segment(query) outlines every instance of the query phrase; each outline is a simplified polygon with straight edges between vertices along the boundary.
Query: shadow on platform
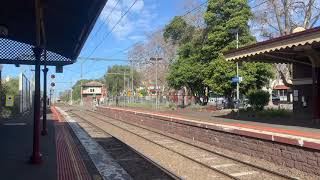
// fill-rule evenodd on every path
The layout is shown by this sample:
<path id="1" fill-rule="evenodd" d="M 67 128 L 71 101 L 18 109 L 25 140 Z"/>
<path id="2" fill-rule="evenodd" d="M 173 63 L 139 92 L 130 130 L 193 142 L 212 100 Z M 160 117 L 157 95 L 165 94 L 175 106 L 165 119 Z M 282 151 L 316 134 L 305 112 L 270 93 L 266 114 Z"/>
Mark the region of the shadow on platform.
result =
<path id="1" fill-rule="evenodd" d="M 12 117 L 7 119 L 1 119 L 0 124 L 0 141 L 1 145 L 0 152 L 0 175 L 1 179 L 20 180 L 30 179 L 35 180 L 41 179 L 50 180 L 57 180 L 56 157 L 56 152 L 54 128 L 54 122 L 52 118 L 50 110 L 48 110 L 48 136 L 40 136 L 40 149 L 42 156 L 43 163 L 36 165 L 30 164 L 30 157 L 32 153 L 33 135 L 33 114 L 29 113 L 19 116 Z"/>

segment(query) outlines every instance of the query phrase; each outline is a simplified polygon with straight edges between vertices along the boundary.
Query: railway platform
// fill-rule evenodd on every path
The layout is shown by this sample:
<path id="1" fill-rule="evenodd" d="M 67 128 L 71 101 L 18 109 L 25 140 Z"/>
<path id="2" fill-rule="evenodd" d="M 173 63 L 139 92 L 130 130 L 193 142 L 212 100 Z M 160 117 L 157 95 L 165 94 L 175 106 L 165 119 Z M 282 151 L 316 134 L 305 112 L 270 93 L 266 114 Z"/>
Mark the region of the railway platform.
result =
<path id="1" fill-rule="evenodd" d="M 36 180 L 40 179 L 53 180 L 88 180 L 93 179 L 97 180 L 105 178 L 98 170 L 96 166 L 86 150 L 74 133 L 72 131 L 68 123 L 64 121 L 63 117 L 52 107 L 47 115 L 48 119 L 47 120 L 48 134 L 40 137 L 40 143 L 41 163 L 37 164 L 33 164 L 30 162 L 30 158 L 32 151 L 33 118 L 31 113 L 21 116 L 9 119 L 4 119 L 0 120 L 0 140 L 1 144 L 0 153 L 0 179 L 8 179 L 17 180 L 32 179 Z M 116 174 L 112 174 L 112 171 L 108 171 L 107 175 L 120 178 L 126 174 L 121 169 Z M 105 164 L 111 167 L 119 166 L 112 164 Z M 113 170 L 119 170 L 119 169 L 113 168 Z"/>
<path id="2" fill-rule="evenodd" d="M 228 118 L 224 117 L 220 114 L 215 114 L 214 112 L 202 111 L 203 112 L 195 111 L 164 111 L 144 110 L 140 108 L 125 108 L 109 107 L 111 108 L 127 110 L 127 112 L 134 112 L 148 115 L 153 115 L 162 117 L 166 117 L 170 119 L 175 119 L 183 121 L 198 122 L 204 124 L 212 124 L 218 126 L 225 126 L 236 129 L 249 131 L 260 132 L 262 138 L 263 134 L 268 134 L 283 135 L 289 138 L 297 139 L 302 138 L 311 138 L 308 140 L 314 139 L 315 141 L 320 140 L 320 125 L 313 124 L 302 120 L 295 120 L 291 119 L 283 120 L 276 118 L 274 120 L 266 119 L 251 119 L 249 120 L 233 118 Z M 310 148 L 315 148 L 320 150 L 320 146 L 310 144 Z"/>
<path id="3" fill-rule="evenodd" d="M 98 111 L 109 117 L 136 124 L 152 128 L 157 130 L 184 138 L 190 139 L 191 141 L 204 143 L 211 146 L 208 148 L 216 147 L 226 149 L 253 157 L 261 159 L 290 168 L 295 168 L 305 172 L 320 175 L 320 136 L 319 127 L 303 127 L 299 126 L 275 124 L 264 122 L 258 122 L 232 119 L 217 117 L 208 112 L 197 112 L 157 111 L 153 111 L 140 109 L 124 108 L 106 106 L 104 107 L 98 107 Z"/>

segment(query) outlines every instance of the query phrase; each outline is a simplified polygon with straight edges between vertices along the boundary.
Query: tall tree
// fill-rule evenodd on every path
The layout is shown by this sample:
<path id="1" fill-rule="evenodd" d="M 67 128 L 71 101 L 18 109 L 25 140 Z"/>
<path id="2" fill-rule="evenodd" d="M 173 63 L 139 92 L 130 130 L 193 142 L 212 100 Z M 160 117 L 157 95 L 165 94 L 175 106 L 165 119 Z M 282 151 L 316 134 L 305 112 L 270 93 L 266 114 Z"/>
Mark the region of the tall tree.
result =
<path id="1" fill-rule="evenodd" d="M 207 58 L 210 60 L 215 60 L 213 59 L 218 58 L 219 54 L 227 51 L 236 47 L 236 40 L 235 35 L 231 30 L 238 30 L 239 34 L 239 44 L 242 46 L 255 42 L 255 38 L 250 34 L 250 30 L 248 24 L 248 22 L 251 16 L 250 8 L 248 4 L 247 0 L 210 0 L 208 3 L 208 7 L 204 17 L 207 27 L 207 42 L 203 49 Z"/>
<path id="2" fill-rule="evenodd" d="M 244 46 L 255 42 L 255 38 L 251 35 L 248 22 L 252 14 L 251 13 L 247 0 L 212 0 L 208 2 L 208 7 L 204 18 L 207 26 L 206 30 L 207 34 L 207 41 L 203 48 L 205 58 L 210 62 L 207 67 L 205 73 L 206 77 L 204 82 L 217 94 L 227 96 L 230 100 L 234 93 L 235 85 L 231 83 L 231 78 L 236 76 L 236 66 L 234 62 L 226 62 L 222 54 L 227 51 L 236 48 L 236 39 L 234 31 L 237 30 L 239 37 L 239 45 Z M 246 92 L 250 89 L 256 89 L 266 85 L 269 83 L 269 79 L 273 76 L 272 67 L 264 63 L 244 63 L 243 67 L 240 68 L 240 75 L 243 76 L 244 80 L 240 85 L 242 92 Z"/>
<path id="3" fill-rule="evenodd" d="M 254 1 L 252 10 L 254 15 L 252 19 L 253 24 L 252 28 L 255 32 L 259 33 L 261 37 L 268 38 L 272 38 L 276 36 L 284 35 L 292 33 L 293 29 L 297 27 L 302 27 L 308 29 L 316 26 L 319 21 L 320 17 L 320 1 L 316 0 L 258 0 Z"/>

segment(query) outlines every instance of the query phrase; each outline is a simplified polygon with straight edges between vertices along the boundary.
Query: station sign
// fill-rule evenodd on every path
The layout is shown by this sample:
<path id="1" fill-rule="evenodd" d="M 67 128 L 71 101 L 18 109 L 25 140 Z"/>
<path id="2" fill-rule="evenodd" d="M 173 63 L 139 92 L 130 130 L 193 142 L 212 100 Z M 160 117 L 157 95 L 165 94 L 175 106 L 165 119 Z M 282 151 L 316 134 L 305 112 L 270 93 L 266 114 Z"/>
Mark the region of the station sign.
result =
<path id="1" fill-rule="evenodd" d="M 237 77 L 233 77 L 231 81 L 233 82 L 231 83 L 240 83 L 243 79 L 243 77 L 239 77 L 235 76 Z"/>

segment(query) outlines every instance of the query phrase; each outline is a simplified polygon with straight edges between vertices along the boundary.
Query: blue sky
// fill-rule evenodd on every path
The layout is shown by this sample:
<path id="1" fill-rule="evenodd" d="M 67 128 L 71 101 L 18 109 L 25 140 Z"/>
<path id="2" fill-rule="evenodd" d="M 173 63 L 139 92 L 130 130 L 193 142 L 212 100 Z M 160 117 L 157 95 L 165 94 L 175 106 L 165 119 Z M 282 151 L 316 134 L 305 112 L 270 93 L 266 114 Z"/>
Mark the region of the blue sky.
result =
<path id="1" fill-rule="evenodd" d="M 96 23 L 79 57 L 109 57 L 117 59 L 127 59 L 126 52 L 121 52 L 122 51 L 136 42 L 145 40 L 145 35 L 152 32 L 168 23 L 174 16 L 184 14 L 187 10 L 181 7 L 185 0 L 138 0 L 138 1 L 110 34 L 110 30 L 119 19 L 122 13 L 126 11 L 135 0 L 120 0 L 116 7 L 115 5 L 118 0 L 108 0 L 106 5 Z M 127 62 L 108 62 L 86 61 L 83 65 L 84 79 L 101 78 L 105 72 L 107 67 L 116 64 L 124 64 Z M 56 82 L 75 82 L 80 79 L 80 71 L 82 60 L 78 60 L 75 64 L 66 66 L 65 65 L 63 74 L 56 74 Z M 31 72 L 29 66 L 22 66 L 17 68 L 13 65 L 4 65 L 3 77 L 10 75 L 11 77 L 15 77 L 22 71 L 26 73 L 28 77 L 32 76 L 33 72 Z M 71 83 L 57 83 L 56 87 L 57 92 L 71 88 Z M 51 66 L 49 69 L 48 77 L 56 71 Z M 109 17 L 109 14 L 113 8 L 115 9 Z M 204 0 L 198 0 L 201 3 L 206 1 Z M 95 48 L 99 43 L 99 47 L 95 49 Z M 121 53 L 116 53 L 120 51 Z"/>
<path id="2" fill-rule="evenodd" d="M 106 36 L 114 25 L 119 19 L 122 13 L 126 11 L 135 0 L 120 0 L 119 4 L 115 7 L 117 0 L 108 0 L 108 1 L 97 21 L 81 52 L 80 57 L 86 57 L 92 55 L 89 57 L 111 57 L 117 59 L 127 59 L 127 56 L 125 52 L 114 54 L 130 46 L 136 42 L 145 40 L 145 35 L 152 32 L 168 23 L 174 16 L 183 14 L 186 10 L 181 7 L 183 0 L 138 0 L 128 13 L 108 36 Z M 108 62 L 86 61 L 83 65 L 84 78 L 90 79 L 102 77 L 107 67 L 116 64 L 126 64 L 126 62 L 122 62 L 116 61 Z M 56 74 L 56 82 L 75 82 L 80 79 L 80 71 L 82 60 L 78 60 L 75 64 L 66 66 L 65 65 L 63 74 Z M 3 73 L 3 77 L 9 76 L 16 77 L 21 71 L 28 75 L 26 76 L 31 78 L 33 73 L 30 70 L 30 66 L 22 66 L 18 68 L 13 65 L 4 65 Z M 57 83 L 56 88 L 57 92 L 71 88 L 71 83 Z M 49 67 L 48 78 L 52 74 L 55 74 L 55 67 Z M 93 49 L 100 43 L 102 44 L 93 52 Z M 108 14 L 114 9 L 111 15 Z M 199 2 L 204 2 L 204 0 L 199 0 Z M 51 80 L 48 79 L 48 85 Z M 106 39 L 101 43 L 103 38 Z"/>

